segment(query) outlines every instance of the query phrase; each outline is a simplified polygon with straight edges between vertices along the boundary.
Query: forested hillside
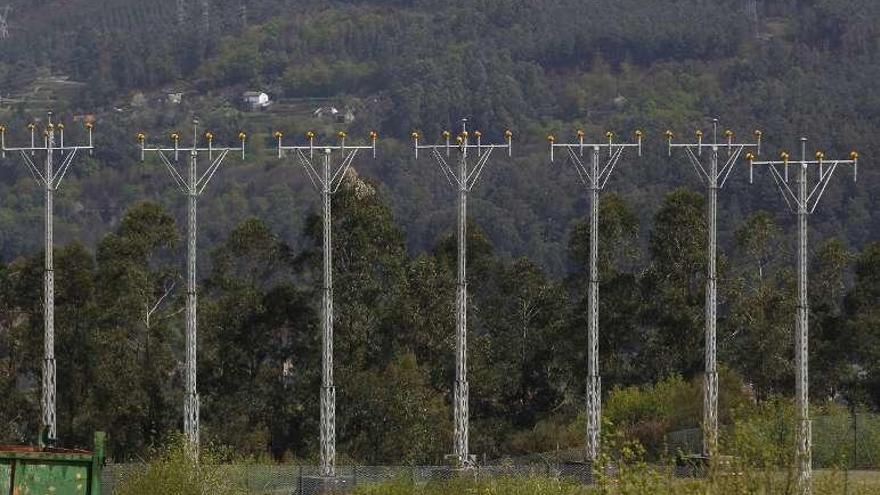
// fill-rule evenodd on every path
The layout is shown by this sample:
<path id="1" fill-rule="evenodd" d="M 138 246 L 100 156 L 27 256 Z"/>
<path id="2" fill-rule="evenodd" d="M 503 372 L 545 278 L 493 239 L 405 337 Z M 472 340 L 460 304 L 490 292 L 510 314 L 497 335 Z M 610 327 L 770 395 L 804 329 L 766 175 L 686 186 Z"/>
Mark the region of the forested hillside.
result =
<path id="1" fill-rule="evenodd" d="M 844 232 L 846 243 L 860 247 L 880 222 L 870 190 L 879 180 L 870 164 L 878 131 L 878 12 L 880 5 L 869 0 L 760 1 L 756 23 L 747 13 L 747 3 L 690 0 L 634 1 L 455 1 L 438 8 L 435 2 L 344 2 L 263 0 L 248 3 L 244 22 L 239 1 L 212 2 L 208 26 L 204 25 L 199 2 L 187 2 L 182 26 L 177 24 L 177 2 L 83 1 L 15 3 L 0 65 L 0 95 L 9 98 L 3 120 L 19 131 L 49 105 L 33 92 L 47 72 L 88 84 L 77 91 L 62 92 L 50 105 L 63 115 L 97 114 L 99 153 L 86 165 L 77 165 L 76 184 L 64 191 L 59 205 L 61 240 L 83 239 L 91 246 L 135 199 L 152 198 L 177 209 L 164 177 L 136 163 L 133 134 L 142 128 L 157 140 L 185 124 L 194 111 L 221 137 L 233 139 L 239 127 L 251 134 L 252 155 L 213 186 L 203 235 L 212 243 L 239 219 L 221 213 L 225 205 L 237 204 L 236 212 L 259 216 L 293 243 L 300 238 L 303 214 L 314 205 L 299 170 L 260 151 L 277 127 L 294 137 L 313 127 L 332 140 L 332 123 L 313 119 L 311 110 L 326 103 L 354 109 L 357 119 L 347 127 L 353 137 L 377 129 L 384 143 L 378 160 L 361 160 L 355 167 L 388 190 L 394 210 L 406 227 L 408 247 L 421 250 L 431 246 L 452 223 L 452 195 L 432 162 L 412 159 L 407 138 L 413 129 L 432 139 L 464 117 L 495 139 L 508 127 L 515 132 L 516 153 L 512 160 L 495 160 L 474 197 L 473 214 L 504 256 L 528 255 L 558 274 L 566 272 L 563 248 L 572 221 L 584 213 L 584 194 L 567 164 L 548 165 L 544 135 L 570 136 L 580 126 L 596 137 L 609 128 L 626 137 L 638 127 L 648 134 L 645 158 L 625 162 L 612 185 L 632 202 L 644 223 L 664 193 L 680 185 L 697 186 L 686 163 L 665 157 L 662 134 L 668 128 L 683 137 L 715 116 L 745 139 L 757 126 L 764 130 L 770 155 L 794 146 L 802 134 L 830 155 L 858 148 L 866 162 L 859 185 L 843 180 L 835 184 L 813 225 L 821 235 Z M 16 220 L 39 217 L 39 200 L 27 186 L 22 164 L 4 160 L 1 253 L 7 260 L 39 247 L 39 232 Z M 781 204 L 765 176 L 749 188 L 739 170 L 721 207 L 732 221 L 759 207 L 779 212 Z M 252 114 L 236 110 L 241 90 L 265 90 L 278 103 L 274 112 Z M 182 105 L 155 104 L 168 91 L 184 92 Z M 728 242 L 733 223 L 720 222 Z M 138 94 L 146 95 L 146 104 L 133 104 Z"/>
<path id="2" fill-rule="evenodd" d="M 452 0 L 441 4 L 426 0 L 293 0 L 211 1 L 207 19 L 200 3 L 159 0 L 11 0 L 10 37 L 0 43 L 0 120 L 9 126 L 7 144 L 26 141 L 26 125 L 52 109 L 66 122 L 70 141 L 84 137 L 76 122 L 94 117 L 96 153 L 78 158 L 56 201 L 60 427 L 61 438 L 84 443 L 94 428 L 108 429 L 116 457 L 135 456 L 177 428 L 181 414 L 183 199 L 158 161 L 139 162 L 135 134 L 143 129 L 151 142 L 167 141 L 169 131 L 186 130 L 193 113 L 223 141 L 234 142 L 239 129 L 249 133 L 247 159 L 229 158 L 200 202 L 202 304 L 200 382 L 207 437 L 251 451 L 306 456 L 316 453 L 319 370 L 316 276 L 320 242 L 316 195 L 297 162 L 274 158 L 272 131 L 282 128 L 291 142 L 313 128 L 326 141 L 344 128 L 355 141 L 375 130 L 381 135 L 377 160 L 361 156 L 354 168 L 377 192 L 361 197 L 345 186 L 336 206 L 340 452 L 364 462 L 434 462 L 448 451 L 451 423 L 450 391 L 453 369 L 454 193 L 429 156 L 414 159 L 408 135 L 416 129 L 430 142 L 465 117 L 491 141 L 514 131 L 514 158 L 494 157 L 471 197 L 473 451 L 494 455 L 553 448 L 560 430 L 575 424 L 585 385 L 586 193 L 566 160 L 549 161 L 545 136 L 573 137 L 579 127 L 596 140 L 612 129 L 624 140 L 639 128 L 647 134 L 644 155 L 624 157 L 602 205 L 602 365 L 606 387 L 650 382 L 676 373 L 694 379 L 702 367 L 703 280 L 706 240 L 702 191 L 683 155 L 668 157 L 663 135 L 668 128 L 684 139 L 716 117 L 743 140 L 762 128 L 769 156 L 794 147 L 802 134 L 830 157 L 860 150 L 859 181 L 840 171 L 811 221 L 815 339 L 814 397 L 878 405 L 876 314 L 880 176 L 874 163 L 880 126 L 880 3 L 873 0 L 761 0 L 753 17 L 746 1 L 672 0 Z M 723 306 L 719 350 L 733 391 L 743 379 L 752 398 L 789 392 L 792 387 L 791 362 L 793 220 L 767 174 L 758 173 L 752 186 L 742 165 L 720 196 Z M 22 441 L 36 431 L 41 343 L 42 194 L 18 157 L 9 153 L 0 163 L 0 385 L 9 399 L 0 404 L 4 438 Z M 275 103 L 262 113 L 241 110 L 240 95 L 246 90 L 265 91 Z M 355 120 L 342 124 L 313 115 L 324 105 L 351 110 Z M 168 102 L 168 93 L 182 93 L 181 104 Z"/>

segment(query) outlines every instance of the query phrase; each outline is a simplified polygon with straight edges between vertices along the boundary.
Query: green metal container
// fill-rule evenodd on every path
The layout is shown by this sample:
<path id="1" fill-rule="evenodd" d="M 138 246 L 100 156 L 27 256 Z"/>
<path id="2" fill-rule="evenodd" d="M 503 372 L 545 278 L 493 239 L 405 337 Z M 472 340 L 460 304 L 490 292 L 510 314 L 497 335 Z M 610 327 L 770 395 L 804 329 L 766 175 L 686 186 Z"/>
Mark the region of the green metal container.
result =
<path id="1" fill-rule="evenodd" d="M 0 495 L 100 495 L 101 470 L 104 460 L 105 433 L 96 431 L 94 443 L 94 452 L 84 450 L 29 446 L 0 446 Z"/>

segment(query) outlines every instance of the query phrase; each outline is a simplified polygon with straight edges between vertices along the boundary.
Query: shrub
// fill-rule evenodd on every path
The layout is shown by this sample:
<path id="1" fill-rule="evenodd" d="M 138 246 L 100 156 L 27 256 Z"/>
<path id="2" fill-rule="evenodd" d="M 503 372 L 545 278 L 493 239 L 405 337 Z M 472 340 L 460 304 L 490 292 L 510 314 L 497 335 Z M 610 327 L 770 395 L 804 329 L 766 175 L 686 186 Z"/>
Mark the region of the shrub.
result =
<path id="1" fill-rule="evenodd" d="M 190 454 L 185 441 L 182 437 L 177 437 L 165 447 L 154 452 L 150 461 L 123 478 L 114 491 L 115 495 L 232 495 L 246 494 L 245 490 L 237 486 L 230 478 L 228 469 L 220 462 L 227 457 L 224 452 L 216 449 L 203 449 L 197 462 Z"/>

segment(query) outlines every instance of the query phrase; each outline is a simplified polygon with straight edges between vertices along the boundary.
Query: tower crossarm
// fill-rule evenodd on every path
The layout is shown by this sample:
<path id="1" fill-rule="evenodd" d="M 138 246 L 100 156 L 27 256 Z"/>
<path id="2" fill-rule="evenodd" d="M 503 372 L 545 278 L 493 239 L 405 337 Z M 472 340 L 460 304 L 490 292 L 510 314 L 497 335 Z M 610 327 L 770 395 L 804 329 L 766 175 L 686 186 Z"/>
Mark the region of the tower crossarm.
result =
<path id="1" fill-rule="evenodd" d="M 94 126 L 91 122 L 85 125 L 88 132 L 88 144 L 70 145 L 65 144 L 64 133 L 65 129 L 63 124 L 52 123 L 52 114 L 49 113 L 48 125 L 43 135 L 43 142 L 39 145 L 36 136 L 36 124 L 28 124 L 31 145 L 27 146 L 7 146 L 6 140 L 7 126 L 0 124 L 0 153 L 4 158 L 7 152 L 18 153 L 37 182 L 42 186 L 57 190 L 70 167 L 76 155 L 81 151 L 87 151 L 91 154 L 94 149 L 92 133 Z M 53 172 L 51 176 L 46 176 L 31 158 L 38 152 L 43 153 L 61 153 L 61 162 L 57 169 L 53 167 Z"/>
<path id="2" fill-rule="evenodd" d="M 315 133 L 310 131 L 305 134 L 309 144 L 301 145 L 283 145 L 283 132 L 277 131 L 274 135 L 277 145 L 278 158 L 283 158 L 287 152 L 294 152 L 313 185 L 319 192 L 326 189 L 333 193 L 337 192 L 358 153 L 365 150 L 372 152 L 372 156 L 376 159 L 376 149 L 378 137 L 377 132 L 371 132 L 369 136 L 371 145 L 350 145 L 346 144 L 347 135 L 344 131 L 337 134 L 338 144 L 328 145 L 317 143 Z M 326 181 L 322 175 L 315 166 L 314 157 L 316 152 L 327 154 L 341 153 L 343 157 L 340 163 L 334 167 Z"/>
<path id="3" fill-rule="evenodd" d="M 159 156 L 160 160 L 172 178 L 179 190 L 184 194 L 201 195 L 230 152 L 240 153 L 241 159 L 245 158 L 247 135 L 243 132 L 239 132 L 238 139 L 240 144 L 236 146 L 214 146 L 215 135 L 211 131 L 204 132 L 203 139 L 208 145 L 199 145 L 198 128 L 199 124 L 198 119 L 193 119 L 193 140 L 191 146 L 180 146 L 181 137 L 179 132 L 172 132 L 169 137 L 173 144 L 169 146 L 147 146 L 146 141 L 146 134 L 142 132 L 137 135 L 141 161 L 145 160 L 147 154 L 154 153 Z M 206 154 L 210 164 L 199 177 L 191 181 L 186 179 L 179 171 L 176 164 L 180 161 L 181 156 L 193 158 Z"/>
<path id="4" fill-rule="evenodd" d="M 808 215 L 814 213 L 835 172 L 839 166 L 853 166 L 853 180 L 857 182 L 859 157 L 858 153 L 853 151 L 847 159 L 826 159 L 823 152 L 819 151 L 816 154 L 816 159 L 807 159 L 804 151 L 802 160 L 791 161 L 789 153 L 782 151 L 779 160 L 768 160 L 758 161 L 752 156 L 749 161 L 750 177 L 753 177 L 753 168 L 758 167 L 767 167 L 770 171 L 776 185 L 783 198 L 790 209 L 796 213 L 801 206 Z M 806 197 L 802 198 L 789 185 L 789 167 L 801 167 L 808 171 L 813 170 L 818 172 L 815 182 L 808 190 Z"/>
<path id="5" fill-rule="evenodd" d="M 550 158 L 551 162 L 555 161 L 556 150 L 563 150 L 575 168 L 582 183 L 588 187 L 596 187 L 601 190 L 605 187 L 617 164 L 626 150 L 632 149 L 637 150 L 637 154 L 641 157 L 643 134 L 640 130 L 635 132 L 635 143 L 622 143 L 614 142 L 615 135 L 612 131 L 606 132 L 607 141 L 594 143 L 586 142 L 584 131 L 578 129 L 577 134 L 578 141 L 571 143 L 558 143 L 553 135 L 547 137 L 550 149 Z M 598 169 L 595 177 L 588 165 L 584 160 L 584 156 L 588 152 L 607 156 L 602 167 Z"/>
<path id="6" fill-rule="evenodd" d="M 463 129 L 453 140 L 452 135 L 448 130 L 442 133 L 442 142 L 438 144 L 421 144 L 421 135 L 417 132 L 412 132 L 413 150 L 417 159 L 421 150 L 428 151 L 435 160 L 449 183 L 470 192 L 479 180 L 486 165 L 496 149 L 503 149 L 507 151 L 508 157 L 512 156 L 512 133 L 509 129 L 504 132 L 504 143 L 484 143 L 481 131 L 468 132 L 466 126 L 467 121 L 463 119 Z M 465 167 L 467 171 L 464 176 L 454 170 L 447 159 L 457 153 L 459 162 L 463 160 L 466 165 L 470 155 L 474 155 L 478 158 L 472 167 Z"/>
<path id="7" fill-rule="evenodd" d="M 756 155 L 761 154 L 763 132 L 757 129 L 753 133 L 755 142 L 736 142 L 733 130 L 724 130 L 723 139 L 719 141 L 718 132 L 718 119 L 713 119 L 712 133 L 711 140 L 704 140 L 704 132 L 700 129 L 695 131 L 696 142 L 674 142 L 674 135 L 671 130 L 665 132 L 669 156 L 675 149 L 683 149 L 699 178 L 704 185 L 711 185 L 720 189 L 724 187 L 736 164 L 744 152 Z M 714 160 L 719 151 L 726 151 L 727 156 L 723 164 L 717 167 L 713 174 L 702 162 L 703 151 L 709 151 Z"/>

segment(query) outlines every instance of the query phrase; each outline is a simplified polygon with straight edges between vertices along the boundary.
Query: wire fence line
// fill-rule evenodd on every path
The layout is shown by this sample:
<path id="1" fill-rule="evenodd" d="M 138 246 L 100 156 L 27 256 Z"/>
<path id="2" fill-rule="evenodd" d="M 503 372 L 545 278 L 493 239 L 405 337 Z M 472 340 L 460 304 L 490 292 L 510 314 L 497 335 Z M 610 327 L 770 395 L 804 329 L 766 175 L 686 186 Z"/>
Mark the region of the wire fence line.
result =
<path id="1" fill-rule="evenodd" d="M 459 478 L 486 479 L 494 477 L 521 477 L 538 476 L 554 478 L 574 483 L 590 484 L 594 479 L 591 464 L 578 461 L 583 458 L 583 448 L 561 450 L 505 459 L 494 465 L 481 465 L 464 471 L 448 466 L 336 466 L 337 476 L 331 479 L 321 477 L 320 466 L 307 465 L 239 463 L 219 467 L 224 479 L 250 493 L 261 495 L 312 495 L 349 492 L 359 486 L 395 481 L 411 482 L 420 485 Z M 880 415 L 865 413 L 818 416 L 813 418 L 814 468 L 833 468 L 851 470 L 880 470 Z M 678 477 L 700 476 L 703 468 L 698 459 L 686 457 L 701 451 L 702 433 L 698 427 L 672 431 L 665 436 L 665 452 L 686 454 L 672 466 L 655 466 L 660 470 L 668 469 L 670 475 Z M 102 493 L 110 495 L 123 479 L 145 468 L 144 463 L 108 464 L 102 472 Z M 784 417 L 767 425 L 772 437 L 783 443 L 793 442 L 794 428 Z M 722 437 L 732 434 L 732 427 L 722 427 Z M 605 470 L 612 475 L 615 470 L 610 467 Z"/>
<path id="2" fill-rule="evenodd" d="M 821 415 L 812 418 L 813 468 L 834 468 L 852 470 L 880 470 L 880 415 L 872 413 Z M 665 447 L 668 452 L 690 454 L 701 452 L 702 440 L 702 432 L 700 428 L 688 428 L 669 432 L 665 437 Z M 794 426 L 788 418 L 781 416 L 778 420 L 766 425 L 766 434 L 781 444 L 794 442 Z M 720 428 L 722 438 L 734 433 L 732 426 Z"/>
<path id="3" fill-rule="evenodd" d="M 228 465 L 222 468 L 224 477 L 237 487 L 243 488 L 249 493 L 264 495 L 313 495 L 348 492 L 359 486 L 386 482 L 401 481 L 423 484 L 461 478 L 484 479 L 496 477 L 514 477 L 547 476 L 575 483 L 588 484 L 592 482 L 592 471 L 589 464 L 581 463 L 560 464 L 481 466 L 463 470 L 448 466 L 337 466 L 335 478 L 322 478 L 320 466 L 239 464 Z M 111 495 L 123 479 L 144 468 L 144 464 L 113 464 L 105 467 L 102 473 L 102 493 Z"/>

